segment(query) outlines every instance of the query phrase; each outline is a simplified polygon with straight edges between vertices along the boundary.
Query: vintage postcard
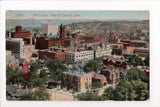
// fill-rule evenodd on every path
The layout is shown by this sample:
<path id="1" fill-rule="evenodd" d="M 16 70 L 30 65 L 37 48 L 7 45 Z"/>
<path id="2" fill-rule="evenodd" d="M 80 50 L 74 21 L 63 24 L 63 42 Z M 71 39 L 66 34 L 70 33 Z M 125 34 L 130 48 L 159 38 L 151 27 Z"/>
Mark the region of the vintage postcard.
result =
<path id="1" fill-rule="evenodd" d="M 38 10 L 6 10 L 6 32 L 5 36 L 6 42 L 6 100 L 9 101 L 148 101 L 150 98 L 149 80 L 150 68 L 149 58 L 150 54 L 150 36 L 149 11 L 135 10 L 112 11 L 106 10 L 91 10 L 93 11 L 85 10 L 44 10 L 46 11 Z"/>

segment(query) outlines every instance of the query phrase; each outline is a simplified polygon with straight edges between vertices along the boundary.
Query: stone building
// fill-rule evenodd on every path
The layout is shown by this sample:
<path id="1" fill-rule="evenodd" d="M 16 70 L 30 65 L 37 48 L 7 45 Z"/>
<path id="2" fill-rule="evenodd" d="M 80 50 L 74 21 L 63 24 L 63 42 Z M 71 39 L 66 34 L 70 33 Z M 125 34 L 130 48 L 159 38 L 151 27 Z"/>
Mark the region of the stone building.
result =
<path id="1" fill-rule="evenodd" d="M 112 48 L 111 47 L 108 43 L 106 46 L 103 42 L 99 42 L 97 43 L 93 43 L 87 44 L 87 49 L 90 50 L 94 50 L 94 57 L 99 57 L 111 55 Z"/>
<path id="2" fill-rule="evenodd" d="M 73 68 L 69 68 L 69 70 L 64 72 L 62 72 L 62 79 L 61 88 L 64 88 L 68 90 L 79 91 L 85 91 L 89 90 L 92 86 L 92 73 L 87 73 L 83 72 L 83 70 L 78 67 L 71 67 Z"/>
<path id="3" fill-rule="evenodd" d="M 67 51 L 65 52 L 66 56 L 66 60 L 69 61 L 75 61 L 73 62 L 80 61 L 87 61 L 94 58 L 94 51 L 92 50 L 85 50 L 83 51 Z"/>

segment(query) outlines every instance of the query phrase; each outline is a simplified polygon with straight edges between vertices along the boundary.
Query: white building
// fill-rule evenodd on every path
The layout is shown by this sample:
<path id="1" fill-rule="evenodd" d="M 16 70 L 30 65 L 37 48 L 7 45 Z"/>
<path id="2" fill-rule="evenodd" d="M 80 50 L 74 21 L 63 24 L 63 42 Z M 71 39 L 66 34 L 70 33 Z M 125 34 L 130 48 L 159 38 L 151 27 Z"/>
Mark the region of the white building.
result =
<path id="1" fill-rule="evenodd" d="M 48 36 L 51 32 L 53 34 L 57 34 L 58 30 L 58 23 L 52 22 L 43 22 L 42 25 L 41 30 L 42 28 L 42 33 L 45 34 L 45 32 Z"/>
<path id="2" fill-rule="evenodd" d="M 17 59 L 24 58 L 25 58 L 24 45 L 24 43 L 23 38 L 10 38 L 6 40 L 6 50 L 8 50 L 12 51 L 12 55 L 13 53 Z"/>
<path id="3" fill-rule="evenodd" d="M 67 51 L 65 52 L 66 56 L 66 60 L 69 61 L 75 61 L 73 62 L 82 61 L 87 61 L 94 58 L 94 51 L 92 50 L 86 50 L 84 51 Z"/>
<path id="4" fill-rule="evenodd" d="M 94 57 L 99 57 L 111 55 L 112 47 L 108 44 L 106 45 L 102 42 L 98 43 L 87 44 L 89 45 L 87 46 L 89 50 L 94 50 Z"/>

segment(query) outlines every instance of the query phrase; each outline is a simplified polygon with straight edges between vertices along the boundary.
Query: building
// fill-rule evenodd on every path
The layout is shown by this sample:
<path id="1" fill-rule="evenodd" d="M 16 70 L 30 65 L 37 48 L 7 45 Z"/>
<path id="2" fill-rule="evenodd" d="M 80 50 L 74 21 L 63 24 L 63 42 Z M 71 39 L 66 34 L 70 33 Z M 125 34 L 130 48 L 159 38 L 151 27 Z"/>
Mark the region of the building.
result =
<path id="1" fill-rule="evenodd" d="M 66 88 L 67 90 L 80 91 L 85 91 L 89 90 L 92 86 L 92 73 L 87 73 L 83 72 L 83 70 L 78 67 L 71 67 L 73 68 L 69 68 L 69 70 L 64 72 L 62 72 L 62 79 L 61 88 Z"/>
<path id="2" fill-rule="evenodd" d="M 41 29 L 43 34 L 51 34 L 49 33 L 57 34 L 58 32 L 58 23 L 52 22 L 44 22 L 43 24 L 42 22 L 42 26 Z"/>
<path id="3" fill-rule="evenodd" d="M 19 61 L 13 56 L 15 55 L 10 54 L 8 55 L 6 55 L 6 67 L 11 67 L 9 68 L 16 69 L 18 66 L 19 68 Z"/>
<path id="4" fill-rule="evenodd" d="M 69 61 L 75 61 L 73 62 L 82 61 L 86 61 L 90 60 L 94 58 L 94 51 L 92 50 L 86 50 L 82 51 L 67 51 L 65 52 L 66 56 L 66 60 Z"/>
<path id="5" fill-rule="evenodd" d="M 15 57 L 15 58 L 19 60 L 21 58 L 25 58 L 24 46 L 24 42 L 22 38 L 10 38 L 6 40 L 6 50 L 8 50 L 12 51 L 12 53 Z"/>
<path id="6" fill-rule="evenodd" d="M 104 85 L 108 82 L 105 80 L 107 80 L 105 76 L 101 74 L 97 73 L 93 71 L 91 72 L 92 74 L 92 83 L 99 82 L 103 85 Z"/>
<path id="7" fill-rule="evenodd" d="M 21 38 L 30 37 L 31 35 L 30 31 L 24 31 L 22 30 L 22 26 L 16 26 L 15 30 L 16 28 L 16 31 L 11 33 L 11 37 L 14 38 Z"/>
<path id="8" fill-rule="evenodd" d="M 105 82 L 109 84 L 114 83 L 116 83 L 120 77 L 120 73 L 119 69 L 109 68 L 105 66 L 101 69 L 100 74 L 105 76 L 106 77 L 106 81 Z"/>
<path id="9" fill-rule="evenodd" d="M 149 48 L 135 48 L 134 52 L 135 54 L 136 55 L 140 57 L 147 58 L 145 57 L 149 56 Z"/>
<path id="10" fill-rule="evenodd" d="M 92 43 L 86 45 L 89 45 L 87 46 L 88 50 L 94 50 L 94 57 L 99 57 L 111 55 L 112 48 L 111 47 L 108 43 L 106 46 L 103 42 L 98 43 L 100 42 L 96 43 Z"/>
<path id="11" fill-rule="evenodd" d="M 123 44 L 121 43 L 115 43 L 117 44 L 113 44 L 112 47 L 112 53 L 111 51 L 112 55 L 117 55 L 121 56 L 122 55 L 124 51 L 123 48 Z"/>
<path id="12" fill-rule="evenodd" d="M 29 72 L 29 66 L 30 68 L 29 63 L 26 59 L 23 63 L 23 73 L 26 74 Z"/>
<path id="13" fill-rule="evenodd" d="M 65 52 L 64 52 L 60 50 L 55 51 L 50 49 L 46 49 L 44 50 L 40 50 L 39 53 L 39 59 L 42 60 L 46 60 L 45 56 L 51 59 L 59 59 L 63 61 L 65 61 Z"/>
<path id="14" fill-rule="evenodd" d="M 115 69 L 119 68 L 124 69 L 128 69 L 129 67 L 128 63 L 126 62 L 124 58 L 120 57 L 122 58 L 115 58 L 112 56 L 107 56 L 103 58 L 103 64 L 107 66 L 105 67 L 111 68 L 115 68 Z"/>
<path id="15" fill-rule="evenodd" d="M 36 45 L 35 48 L 37 49 L 41 49 L 39 50 L 43 49 L 47 49 L 52 46 L 58 46 L 62 45 L 60 46 L 65 47 L 65 26 L 61 25 L 60 28 L 60 35 L 51 33 L 47 36 L 45 36 L 37 37 L 36 41 Z"/>

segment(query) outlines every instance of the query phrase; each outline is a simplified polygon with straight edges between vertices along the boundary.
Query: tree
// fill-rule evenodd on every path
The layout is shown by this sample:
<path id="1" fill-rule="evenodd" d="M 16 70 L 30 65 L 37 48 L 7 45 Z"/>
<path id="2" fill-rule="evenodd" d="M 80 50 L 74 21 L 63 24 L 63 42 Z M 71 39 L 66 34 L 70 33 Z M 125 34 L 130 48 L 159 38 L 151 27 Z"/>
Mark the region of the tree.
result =
<path id="1" fill-rule="evenodd" d="M 121 80 L 114 91 L 115 95 L 114 93 L 114 99 L 117 100 L 147 100 L 149 95 L 148 95 L 149 93 L 147 88 L 148 86 L 148 84 L 141 81 L 137 80 L 128 81 L 124 79 L 125 80 Z"/>
<path id="2" fill-rule="evenodd" d="M 97 71 L 97 70 L 103 63 L 101 56 L 100 58 L 96 58 L 92 60 L 89 61 L 84 67 L 84 71 L 87 72 L 93 71 Z"/>
<path id="3" fill-rule="evenodd" d="M 11 84 L 21 84 L 21 83 L 23 79 L 21 75 L 22 71 L 23 70 L 18 69 L 15 69 L 15 70 L 11 68 L 7 68 L 6 70 L 6 74 L 7 82 L 6 80 L 7 84 L 13 83 Z"/>
<path id="4" fill-rule="evenodd" d="M 113 100 L 114 96 L 114 89 L 111 87 L 110 87 L 106 89 L 105 90 L 102 96 L 103 100 Z"/>
<path id="5" fill-rule="evenodd" d="M 149 54 L 145 59 L 144 61 L 146 66 L 149 66 Z"/>
<path id="6" fill-rule="evenodd" d="M 126 75 L 126 79 L 130 81 L 133 80 L 137 80 L 148 81 L 148 79 L 145 72 L 140 69 L 136 68 L 137 67 L 132 67 L 132 68 L 128 70 Z"/>
<path id="7" fill-rule="evenodd" d="M 29 91 L 23 94 L 20 100 L 28 100 L 26 101 L 33 100 L 42 100 L 40 101 L 45 100 L 49 100 L 50 98 L 50 94 L 45 91 L 41 89 L 39 90 L 33 91 Z"/>
<path id="8" fill-rule="evenodd" d="M 33 72 L 37 72 L 38 69 L 42 69 L 43 66 L 39 60 L 36 60 L 35 62 L 31 60 L 30 63 L 30 71 Z"/>
<path id="9" fill-rule="evenodd" d="M 137 56 L 135 55 L 131 55 L 133 56 L 129 57 L 129 63 L 134 66 L 134 67 L 139 65 L 140 66 L 144 66 L 145 65 L 143 60 Z"/>
<path id="10" fill-rule="evenodd" d="M 102 82 L 94 82 L 92 85 L 92 89 L 100 88 L 104 86 L 100 83 Z"/>
<path id="11" fill-rule="evenodd" d="M 46 65 L 49 69 L 51 75 L 51 79 L 55 80 L 56 81 L 62 80 L 61 79 L 61 74 L 62 72 L 67 70 L 67 68 L 59 59 L 51 60 L 49 60 L 51 59 L 47 60 Z"/>

